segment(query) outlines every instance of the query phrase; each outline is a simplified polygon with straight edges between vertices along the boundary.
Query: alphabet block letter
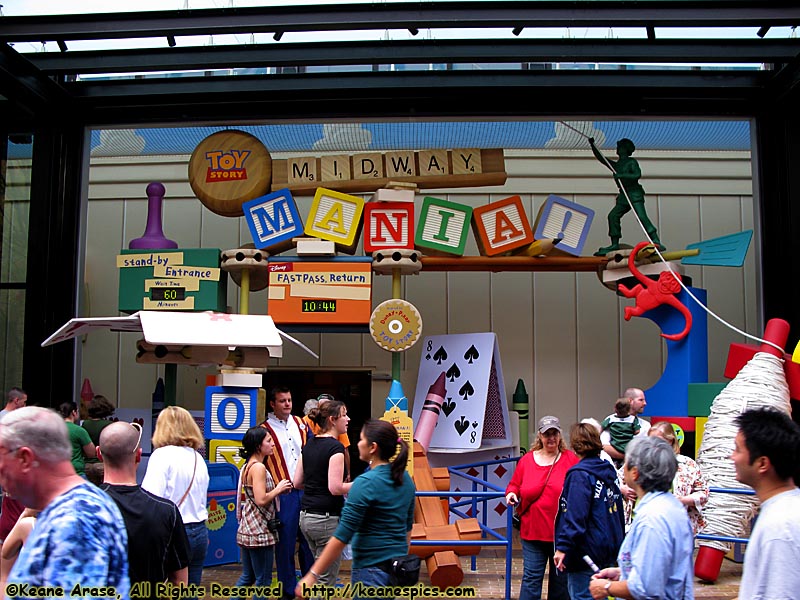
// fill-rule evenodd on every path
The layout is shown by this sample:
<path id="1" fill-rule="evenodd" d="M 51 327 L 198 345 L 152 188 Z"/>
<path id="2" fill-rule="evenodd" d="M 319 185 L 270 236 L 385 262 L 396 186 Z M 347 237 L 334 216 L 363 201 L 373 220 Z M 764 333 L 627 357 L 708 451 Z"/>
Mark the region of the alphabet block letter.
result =
<path id="1" fill-rule="evenodd" d="M 527 245 L 533 242 L 533 234 L 520 197 L 512 196 L 474 209 L 472 225 L 481 254 L 488 256 L 496 256 Z"/>
<path id="2" fill-rule="evenodd" d="M 309 214 L 305 230 L 305 234 L 334 242 L 339 251 L 349 254 L 355 253 L 361 227 L 361 218 L 364 206 L 364 199 L 325 188 L 318 188 L 315 195 Z"/>
<path id="3" fill-rule="evenodd" d="M 206 439 L 241 440 L 246 430 L 258 424 L 259 409 L 258 404 L 258 389 L 250 388 L 207 386 L 205 396 L 205 428 L 204 435 Z"/>
<path id="4" fill-rule="evenodd" d="M 275 254 L 290 247 L 293 238 L 302 234 L 303 230 L 303 224 L 296 203 L 288 189 L 282 189 L 267 195 L 243 203 L 242 208 L 256 248 L 269 250 L 270 254 Z"/>
<path id="5" fill-rule="evenodd" d="M 402 248 L 413 249 L 413 242 L 414 202 L 367 202 L 365 206 L 364 228 L 365 226 L 364 251 L 368 253 L 384 249 Z"/>
<path id="6" fill-rule="evenodd" d="M 550 195 L 540 209 L 537 216 L 534 228 L 534 238 L 539 239 L 561 239 L 557 247 L 561 250 L 580 257 L 594 214 L 593 210 L 554 195 Z"/>
<path id="7" fill-rule="evenodd" d="M 432 197 L 424 197 L 420 215 L 420 223 L 417 229 L 415 240 L 416 247 L 425 250 L 459 256 L 463 256 L 473 209 L 468 206 L 445 200 Z"/>

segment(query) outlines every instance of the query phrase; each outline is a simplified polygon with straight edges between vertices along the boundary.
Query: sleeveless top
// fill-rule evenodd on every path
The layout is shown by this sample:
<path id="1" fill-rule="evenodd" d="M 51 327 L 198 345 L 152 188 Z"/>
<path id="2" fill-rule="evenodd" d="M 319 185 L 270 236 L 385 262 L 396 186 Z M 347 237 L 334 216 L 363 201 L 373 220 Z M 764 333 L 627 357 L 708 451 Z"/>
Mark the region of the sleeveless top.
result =
<path id="1" fill-rule="evenodd" d="M 239 504 L 237 508 L 237 517 L 239 521 L 239 525 L 236 536 L 236 544 L 243 547 L 261 547 L 274 545 L 278 542 L 276 535 L 269 531 L 267 524 L 268 520 L 275 518 L 275 507 L 273 501 L 264 507 L 258 507 L 253 498 L 252 486 L 244 484 L 248 469 L 254 463 L 249 463 L 244 467 L 241 477 L 240 485 L 241 491 Z M 269 472 L 266 470 L 266 489 L 268 493 L 275 488 L 274 482 Z"/>

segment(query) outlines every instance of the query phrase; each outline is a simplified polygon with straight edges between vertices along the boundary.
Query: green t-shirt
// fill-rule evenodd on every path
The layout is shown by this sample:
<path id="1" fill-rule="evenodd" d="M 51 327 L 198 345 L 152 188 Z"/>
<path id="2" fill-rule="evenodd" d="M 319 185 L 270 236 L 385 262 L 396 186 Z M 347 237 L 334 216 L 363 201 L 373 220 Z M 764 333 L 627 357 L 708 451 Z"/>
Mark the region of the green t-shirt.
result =
<path id="1" fill-rule="evenodd" d="M 82 427 L 68 421 L 66 423 L 70 441 L 72 445 L 72 457 L 71 462 L 77 473 L 80 475 L 85 475 L 85 460 L 83 451 L 83 447 L 92 441 L 87 431 Z"/>

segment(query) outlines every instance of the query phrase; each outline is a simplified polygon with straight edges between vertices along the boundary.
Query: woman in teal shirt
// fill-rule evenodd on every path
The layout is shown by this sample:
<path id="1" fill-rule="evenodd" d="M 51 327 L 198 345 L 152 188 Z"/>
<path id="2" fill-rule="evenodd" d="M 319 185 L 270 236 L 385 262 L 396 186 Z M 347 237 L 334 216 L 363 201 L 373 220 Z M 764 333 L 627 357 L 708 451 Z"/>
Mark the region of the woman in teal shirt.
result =
<path id="1" fill-rule="evenodd" d="M 347 543 L 351 543 L 353 551 L 351 582 L 373 587 L 384 586 L 389 583 L 388 563 L 393 559 L 408 554 L 409 534 L 413 524 L 415 497 L 415 487 L 405 468 L 410 454 L 408 445 L 400 438 L 394 426 L 386 421 L 372 420 L 365 423 L 358 442 L 359 458 L 370 464 L 370 469 L 354 480 L 341 514 L 339 525 L 322 553 L 298 584 L 295 593 L 298 597 L 308 596 L 320 573 L 325 572 L 334 559 L 340 556 Z M 390 461 L 397 451 L 396 459 Z"/>

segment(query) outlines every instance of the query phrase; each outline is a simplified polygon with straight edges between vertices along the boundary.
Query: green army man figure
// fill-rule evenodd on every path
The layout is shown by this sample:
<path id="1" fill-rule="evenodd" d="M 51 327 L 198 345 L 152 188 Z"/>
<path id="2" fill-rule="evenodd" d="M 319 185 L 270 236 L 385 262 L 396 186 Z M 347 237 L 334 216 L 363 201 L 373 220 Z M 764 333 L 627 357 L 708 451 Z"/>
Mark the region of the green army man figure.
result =
<path id="1" fill-rule="evenodd" d="M 610 252 L 620 249 L 621 229 L 621 217 L 630 210 L 630 206 L 624 193 L 623 188 L 629 197 L 634 209 L 651 240 L 656 244 L 661 252 L 665 249 L 659 239 L 657 229 L 647 216 L 645 205 L 645 194 L 644 189 L 639 183 L 641 172 L 638 162 L 630 156 L 635 152 L 635 145 L 630 139 L 624 138 L 617 141 L 617 153 L 619 161 L 606 160 L 595 145 L 594 138 L 589 137 L 588 141 L 597 160 L 607 166 L 609 164 L 613 167 L 615 180 L 619 189 L 615 205 L 608 214 L 609 234 L 611 245 L 600 248 L 594 256 L 603 256 Z"/>

